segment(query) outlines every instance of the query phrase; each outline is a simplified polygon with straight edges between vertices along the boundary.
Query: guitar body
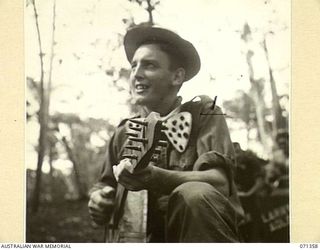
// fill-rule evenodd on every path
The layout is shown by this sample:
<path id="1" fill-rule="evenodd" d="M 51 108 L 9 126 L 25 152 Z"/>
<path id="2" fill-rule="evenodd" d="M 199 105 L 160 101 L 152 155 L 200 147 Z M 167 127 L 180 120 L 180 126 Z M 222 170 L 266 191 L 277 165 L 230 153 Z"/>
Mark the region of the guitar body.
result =
<path id="1" fill-rule="evenodd" d="M 115 199 L 115 209 L 110 223 L 106 228 L 105 242 L 113 243 L 128 242 L 147 242 L 147 213 L 148 197 L 147 190 L 135 191 L 128 191 L 119 183 Z M 160 141 L 161 133 L 165 128 L 163 126 L 158 113 L 152 112 L 147 118 L 136 120 L 130 120 L 129 126 L 130 132 L 126 133 L 130 136 L 126 145 L 126 151 L 122 158 L 129 158 L 134 168 L 132 172 L 142 169 L 148 165 L 152 161 L 156 162 L 159 157 L 158 155 L 160 151 L 159 147 L 166 146 L 166 141 Z"/>
<path id="2" fill-rule="evenodd" d="M 146 190 L 134 192 L 126 190 L 126 198 L 123 209 L 123 214 L 118 223 L 117 229 L 111 223 L 106 229 L 105 242 L 112 243 L 143 243 L 147 242 L 147 209 L 148 195 Z"/>
<path id="3" fill-rule="evenodd" d="M 113 239 L 119 242 L 129 242 L 134 243 L 139 242 L 144 243 L 142 242 L 147 242 L 147 203 L 148 199 L 146 190 L 140 190 L 142 191 L 134 192 L 128 191 L 126 200 L 124 206 L 124 212 L 122 217 L 119 222 L 119 225 L 117 231 L 117 238 Z"/>

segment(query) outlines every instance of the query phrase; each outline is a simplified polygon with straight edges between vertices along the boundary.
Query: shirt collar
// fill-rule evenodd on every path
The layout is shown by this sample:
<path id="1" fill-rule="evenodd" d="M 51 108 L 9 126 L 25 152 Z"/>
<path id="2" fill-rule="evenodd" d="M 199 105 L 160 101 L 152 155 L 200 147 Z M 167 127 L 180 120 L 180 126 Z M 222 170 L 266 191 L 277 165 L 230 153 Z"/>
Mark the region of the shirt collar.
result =
<path id="1" fill-rule="evenodd" d="M 173 104 L 173 109 L 166 115 L 161 117 L 161 120 L 165 120 L 171 116 L 175 114 L 179 113 L 181 107 L 182 101 L 182 97 L 180 96 L 178 96 L 174 105 Z M 149 112 L 148 113 L 147 109 L 142 106 L 138 106 L 138 110 L 137 115 L 141 117 L 145 117 L 148 116 Z"/>

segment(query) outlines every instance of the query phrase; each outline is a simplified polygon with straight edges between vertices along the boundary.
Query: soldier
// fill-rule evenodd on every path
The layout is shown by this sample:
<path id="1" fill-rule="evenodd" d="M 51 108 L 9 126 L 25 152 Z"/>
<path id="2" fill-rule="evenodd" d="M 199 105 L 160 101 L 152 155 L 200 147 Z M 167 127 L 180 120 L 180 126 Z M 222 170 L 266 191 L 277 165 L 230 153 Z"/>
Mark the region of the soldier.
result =
<path id="1" fill-rule="evenodd" d="M 156 27 L 139 26 L 129 30 L 124 38 L 124 45 L 127 58 L 131 64 L 130 87 L 132 96 L 140 110 L 139 117 L 145 117 L 151 112 L 156 112 L 160 114 L 162 120 L 167 124 L 169 129 L 165 135 L 169 145 L 161 156 L 160 163 L 156 165 L 150 163 L 142 170 L 132 173 L 128 170 L 130 166 L 127 161 L 121 159 L 124 150 L 123 146 L 127 140 L 126 131 L 126 121 L 121 123 L 110 141 L 108 152 L 99 182 L 90 191 L 89 211 L 92 218 L 97 224 L 107 224 L 114 209 L 114 196 L 115 190 L 119 184 L 132 191 L 148 190 L 148 222 L 147 233 L 149 242 L 239 242 L 237 225 L 239 216 L 243 214 L 233 180 L 234 152 L 225 120 L 220 108 L 216 106 L 212 109 L 213 100 L 206 96 L 200 96 L 184 103 L 178 93 L 183 83 L 194 77 L 200 69 L 200 58 L 197 51 L 193 45 L 172 31 Z"/>

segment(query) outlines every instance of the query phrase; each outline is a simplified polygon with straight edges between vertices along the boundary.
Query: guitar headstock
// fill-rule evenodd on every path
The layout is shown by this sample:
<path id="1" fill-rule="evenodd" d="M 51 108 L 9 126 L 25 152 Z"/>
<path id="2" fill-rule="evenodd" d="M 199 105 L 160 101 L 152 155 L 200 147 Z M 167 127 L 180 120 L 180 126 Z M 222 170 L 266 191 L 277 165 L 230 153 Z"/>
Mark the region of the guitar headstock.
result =
<path id="1" fill-rule="evenodd" d="M 151 112 L 146 118 L 140 119 L 142 118 L 130 119 L 129 122 L 129 128 L 130 132 L 125 133 L 129 136 L 128 141 L 125 147 L 130 153 L 126 153 L 121 157 L 130 159 L 133 169 L 132 171 L 141 169 L 147 166 L 150 161 L 156 162 L 158 159 L 161 151 L 160 147 L 167 146 L 167 141 L 161 141 L 161 134 L 166 128 L 162 123 L 160 119 L 160 115 L 155 112 Z"/>

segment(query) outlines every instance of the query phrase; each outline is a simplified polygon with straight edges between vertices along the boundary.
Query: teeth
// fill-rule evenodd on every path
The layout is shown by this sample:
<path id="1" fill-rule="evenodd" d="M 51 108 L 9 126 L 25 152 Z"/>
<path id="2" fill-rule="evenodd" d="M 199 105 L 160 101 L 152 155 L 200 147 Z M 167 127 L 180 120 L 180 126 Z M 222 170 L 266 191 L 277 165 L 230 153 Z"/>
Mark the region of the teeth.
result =
<path id="1" fill-rule="evenodd" d="M 149 87 L 145 85 L 138 85 L 137 84 L 136 89 L 140 90 L 141 89 L 146 89 Z"/>

